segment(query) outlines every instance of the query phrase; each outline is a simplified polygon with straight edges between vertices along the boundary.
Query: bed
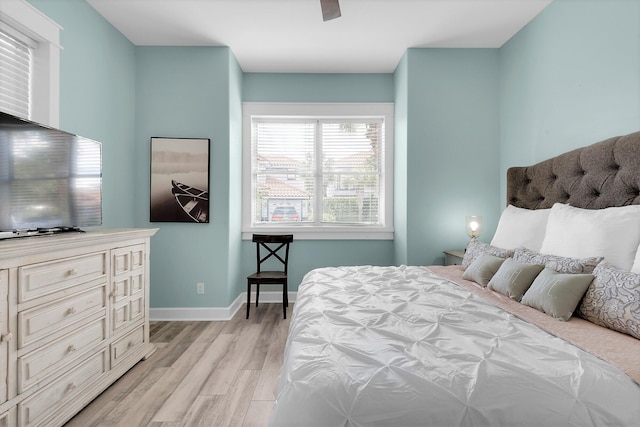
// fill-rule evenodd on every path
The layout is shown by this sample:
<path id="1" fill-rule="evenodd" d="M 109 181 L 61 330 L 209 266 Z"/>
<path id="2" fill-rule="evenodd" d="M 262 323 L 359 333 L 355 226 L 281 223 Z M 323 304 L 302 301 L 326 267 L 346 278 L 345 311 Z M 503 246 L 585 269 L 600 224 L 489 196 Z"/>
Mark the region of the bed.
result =
<path id="1" fill-rule="evenodd" d="M 640 426 L 640 196 L 640 132 L 595 143 L 528 167 L 511 167 L 507 174 L 507 204 L 491 242 L 470 241 L 461 266 L 353 266 L 322 268 L 309 272 L 300 284 L 290 326 L 276 401 L 269 425 L 279 426 Z"/>

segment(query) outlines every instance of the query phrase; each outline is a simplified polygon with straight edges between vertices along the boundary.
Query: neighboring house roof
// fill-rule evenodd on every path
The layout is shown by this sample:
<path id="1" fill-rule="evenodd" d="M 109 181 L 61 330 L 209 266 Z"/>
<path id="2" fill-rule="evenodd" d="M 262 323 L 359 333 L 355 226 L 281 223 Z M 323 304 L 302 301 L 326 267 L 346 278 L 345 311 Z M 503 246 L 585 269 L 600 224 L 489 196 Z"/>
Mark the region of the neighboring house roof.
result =
<path id="1" fill-rule="evenodd" d="M 299 161 L 290 157 L 282 155 L 270 155 L 258 154 L 257 157 L 257 161 L 261 163 L 265 163 L 272 167 L 296 167 L 299 165 Z"/>
<path id="2" fill-rule="evenodd" d="M 361 152 L 357 152 L 351 155 L 341 158 L 337 158 L 333 160 L 333 168 L 346 169 L 359 168 L 364 166 L 368 164 L 370 160 L 375 154 L 371 151 L 363 151 Z"/>
<path id="3" fill-rule="evenodd" d="M 284 181 L 268 176 L 266 178 L 266 182 L 258 185 L 258 191 L 262 193 L 266 196 L 272 198 L 310 198 L 309 193 L 293 185 L 289 184 Z"/>
<path id="4" fill-rule="evenodd" d="M 367 165 L 375 154 L 373 151 L 360 151 L 345 157 L 338 157 L 331 159 L 334 168 L 358 168 Z M 300 165 L 299 161 L 290 157 L 282 155 L 266 155 L 262 154 L 257 156 L 258 162 L 265 164 L 273 168 L 282 168 L 289 167 L 294 168 Z"/>

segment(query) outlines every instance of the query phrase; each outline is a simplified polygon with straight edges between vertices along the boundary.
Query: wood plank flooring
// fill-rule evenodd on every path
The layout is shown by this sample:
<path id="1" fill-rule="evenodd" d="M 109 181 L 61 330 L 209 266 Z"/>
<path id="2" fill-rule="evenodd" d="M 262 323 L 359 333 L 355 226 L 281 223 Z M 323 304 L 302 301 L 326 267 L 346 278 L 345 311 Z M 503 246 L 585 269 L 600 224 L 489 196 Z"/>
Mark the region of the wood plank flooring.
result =
<path id="1" fill-rule="evenodd" d="M 65 427 L 114 426 L 180 427 L 215 426 L 265 427 L 273 406 L 290 319 L 282 319 L 282 306 L 278 304 L 262 304 L 258 308 L 252 307 L 250 319 L 245 320 L 246 306 L 242 307 L 230 321 L 210 322 L 150 322 L 150 339 L 157 349 L 149 359 L 139 363 L 67 423 Z M 289 318 L 293 304 L 288 309 Z"/>

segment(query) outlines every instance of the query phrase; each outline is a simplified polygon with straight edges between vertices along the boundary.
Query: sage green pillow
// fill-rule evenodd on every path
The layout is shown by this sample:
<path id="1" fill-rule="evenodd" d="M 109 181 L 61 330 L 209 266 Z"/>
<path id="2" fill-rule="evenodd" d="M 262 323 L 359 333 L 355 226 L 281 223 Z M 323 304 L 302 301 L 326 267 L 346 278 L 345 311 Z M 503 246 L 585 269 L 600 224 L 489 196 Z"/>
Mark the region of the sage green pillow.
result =
<path id="1" fill-rule="evenodd" d="M 523 297 L 521 303 L 539 310 L 559 320 L 566 321 L 570 319 L 574 311 L 594 278 L 593 274 L 577 274 L 559 273 L 549 268 L 544 268 L 534 281 Z"/>
<path id="2" fill-rule="evenodd" d="M 489 282 L 487 287 L 516 301 L 520 302 L 523 296 L 532 284 L 535 279 L 544 268 L 544 265 L 534 264 L 530 264 L 516 261 L 509 257 L 500 267 L 499 269 Z"/>
<path id="3" fill-rule="evenodd" d="M 462 276 L 463 279 L 474 281 L 482 286 L 486 286 L 505 260 L 504 258 L 499 257 L 486 253 L 482 253 L 467 267 Z"/>

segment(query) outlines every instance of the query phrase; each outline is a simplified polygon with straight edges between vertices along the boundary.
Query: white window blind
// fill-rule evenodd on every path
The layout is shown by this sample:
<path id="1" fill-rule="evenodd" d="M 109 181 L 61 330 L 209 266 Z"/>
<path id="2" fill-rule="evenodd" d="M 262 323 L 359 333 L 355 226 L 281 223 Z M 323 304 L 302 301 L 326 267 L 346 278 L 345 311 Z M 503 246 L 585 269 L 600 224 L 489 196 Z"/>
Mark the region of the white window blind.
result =
<path id="1" fill-rule="evenodd" d="M 314 172 L 316 160 L 315 144 L 316 123 L 311 120 L 287 120 L 260 118 L 253 118 L 252 123 L 252 200 L 253 224 L 261 224 L 275 222 L 306 222 L 313 221 L 313 198 L 315 193 Z"/>
<path id="2" fill-rule="evenodd" d="M 276 104 L 246 103 L 244 109 L 244 138 L 243 231 L 246 237 L 253 232 L 294 232 L 299 238 L 392 239 L 392 132 L 393 104 Z"/>
<path id="3" fill-rule="evenodd" d="M 342 223 L 380 225 L 382 220 L 379 210 L 379 201 L 383 195 L 380 184 L 384 176 L 384 121 L 379 118 L 361 119 L 325 120 L 319 121 L 320 151 L 322 155 L 322 167 L 317 170 L 321 174 L 319 182 L 323 192 L 323 200 L 319 207 L 322 209 L 322 221 L 326 223 Z"/>
<path id="4" fill-rule="evenodd" d="M 384 150 L 384 122 L 381 118 L 302 119 L 256 118 L 252 120 L 253 172 L 253 224 L 283 222 L 323 224 L 380 225 L 382 218 L 378 210 L 381 196 L 382 162 Z"/>
<path id="5" fill-rule="evenodd" d="M 0 110 L 25 118 L 30 118 L 30 106 L 32 58 L 32 51 L 38 45 L 34 41 L 0 21 Z"/>

